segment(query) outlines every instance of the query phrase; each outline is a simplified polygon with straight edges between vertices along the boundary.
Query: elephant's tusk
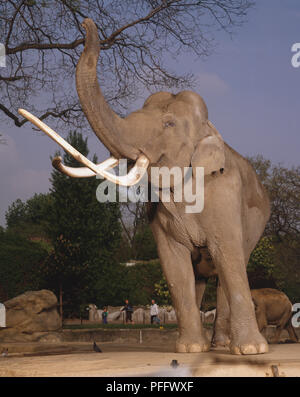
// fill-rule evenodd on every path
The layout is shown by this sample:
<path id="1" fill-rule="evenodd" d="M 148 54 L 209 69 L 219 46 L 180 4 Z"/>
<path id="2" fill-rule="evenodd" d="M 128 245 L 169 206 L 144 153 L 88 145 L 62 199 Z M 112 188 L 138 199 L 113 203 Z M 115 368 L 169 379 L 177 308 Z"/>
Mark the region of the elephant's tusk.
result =
<path id="1" fill-rule="evenodd" d="M 146 172 L 149 165 L 149 159 L 144 155 L 140 155 L 137 160 L 134 166 L 129 172 L 127 175 L 121 176 L 117 176 L 110 174 L 105 171 L 104 170 L 105 178 L 117 184 L 119 184 L 123 186 L 132 186 L 139 182 L 143 177 Z"/>
<path id="2" fill-rule="evenodd" d="M 47 125 L 29 112 L 23 109 L 18 109 L 18 112 L 39 128 L 71 155 L 78 161 L 87 167 L 92 173 L 85 168 L 81 171 L 77 171 L 81 168 L 73 168 L 64 166 L 61 162 L 60 158 L 53 159 L 53 166 L 63 173 L 73 177 L 87 177 L 99 174 L 106 179 L 110 180 L 112 182 L 125 186 L 130 186 L 134 185 L 140 181 L 147 170 L 149 163 L 149 161 L 145 155 L 139 156 L 134 166 L 126 176 L 117 176 L 106 171 L 113 167 L 120 161 L 112 157 L 105 161 L 99 164 L 95 164 L 84 156 Z"/>
<path id="3" fill-rule="evenodd" d="M 140 156 L 137 161 L 134 167 L 130 171 L 127 175 L 123 176 L 117 176 L 105 171 L 117 165 L 120 161 L 112 157 L 101 163 L 97 164 L 98 171 L 97 173 L 103 176 L 107 179 L 117 184 L 125 186 L 131 186 L 139 182 L 143 176 L 147 169 L 149 162 L 145 156 Z M 52 162 L 52 166 L 64 174 L 71 177 L 80 178 L 91 177 L 97 175 L 93 171 L 86 167 L 70 167 L 63 165 L 61 157 L 55 157 Z"/>
<path id="4" fill-rule="evenodd" d="M 53 159 L 52 162 L 53 167 L 55 168 L 62 173 L 71 177 L 79 178 L 83 178 L 95 176 L 96 174 L 95 172 L 90 169 L 86 167 L 71 167 L 65 166 L 62 162 L 62 158 L 59 156 Z M 110 157 L 110 158 L 101 163 L 95 165 L 99 168 L 98 171 L 99 174 L 102 169 L 102 171 L 107 170 L 116 166 L 119 162 L 120 161 L 114 158 L 115 157 Z"/>

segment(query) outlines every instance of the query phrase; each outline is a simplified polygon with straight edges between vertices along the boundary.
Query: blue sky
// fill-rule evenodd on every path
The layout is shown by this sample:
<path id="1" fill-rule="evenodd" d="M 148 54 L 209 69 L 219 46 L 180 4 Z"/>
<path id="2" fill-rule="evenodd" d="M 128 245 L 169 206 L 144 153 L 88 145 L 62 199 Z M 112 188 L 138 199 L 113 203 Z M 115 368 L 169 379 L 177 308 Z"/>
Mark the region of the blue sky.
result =
<path id="1" fill-rule="evenodd" d="M 203 97 L 208 106 L 210 120 L 214 123 L 226 142 L 243 155 L 252 155 L 260 154 L 276 163 L 280 162 L 287 167 L 300 165 L 299 157 L 300 139 L 298 124 L 300 113 L 300 68 L 293 68 L 291 64 L 292 53 L 291 48 L 294 43 L 300 43 L 300 2 L 296 0 L 259 0 L 254 8 L 248 14 L 247 21 L 242 27 L 235 30 L 235 34 L 231 37 L 223 32 L 216 34 L 217 47 L 212 55 L 206 59 L 198 59 L 193 55 L 185 55 L 175 61 L 170 59 L 166 60 L 171 69 L 194 73 L 197 78 L 197 83 L 194 89 Z M 28 124 L 19 129 L 11 124 L 1 123 L 0 130 L 7 140 L 7 145 L 0 145 L 0 224 L 5 226 L 4 214 L 10 204 L 18 198 L 25 200 L 31 197 L 34 193 L 47 192 L 50 185 L 49 180 L 52 167 L 49 158 L 58 149 L 57 145 L 41 133 L 34 132 Z M 107 150 L 90 134 L 89 143 L 92 152 L 96 151 L 99 159 L 107 158 Z M 142 102 L 140 99 L 133 107 Z"/>

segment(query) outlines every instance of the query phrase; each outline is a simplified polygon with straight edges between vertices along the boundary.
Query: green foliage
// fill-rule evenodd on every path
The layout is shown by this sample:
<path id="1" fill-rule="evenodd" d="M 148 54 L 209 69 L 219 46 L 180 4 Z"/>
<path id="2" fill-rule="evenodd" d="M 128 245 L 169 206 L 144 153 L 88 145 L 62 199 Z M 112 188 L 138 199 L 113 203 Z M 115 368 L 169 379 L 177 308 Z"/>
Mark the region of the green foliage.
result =
<path id="1" fill-rule="evenodd" d="M 216 291 L 217 293 L 217 277 L 213 277 L 208 280 L 208 281 L 206 285 L 205 293 L 203 298 L 201 306 L 201 310 L 204 311 L 212 310 L 216 308 L 217 300 Z"/>
<path id="2" fill-rule="evenodd" d="M 9 206 L 8 210 L 5 215 L 6 219 L 7 227 L 10 228 L 14 227 L 18 225 L 22 222 L 22 225 L 28 219 L 26 211 L 26 204 L 21 201 L 23 200 L 18 199 L 17 200 L 13 202 L 11 206 Z"/>
<path id="3" fill-rule="evenodd" d="M 248 264 L 247 270 L 250 272 L 255 272 L 259 271 L 267 278 L 273 276 L 275 266 L 274 261 L 275 249 L 273 239 L 269 237 L 262 237 L 255 248 L 251 254 Z"/>
<path id="4" fill-rule="evenodd" d="M 216 306 L 216 277 L 211 277 L 206 284 L 205 293 L 202 301 L 201 310 L 205 311 L 214 309 Z M 172 305 L 172 301 L 168 286 L 164 275 L 159 282 L 155 284 L 155 291 L 158 297 L 158 301 L 163 305 Z"/>
<path id="5" fill-rule="evenodd" d="M 121 240 L 118 249 L 116 253 L 116 261 L 119 263 L 124 263 L 129 262 L 129 260 L 133 259 L 133 253 L 132 248 L 128 240 L 128 239 L 124 233 L 122 233 Z"/>
<path id="6" fill-rule="evenodd" d="M 54 243 L 61 234 L 66 239 L 79 244 L 86 251 L 85 253 L 88 258 L 92 258 L 104 251 L 112 253 L 118 246 L 120 239 L 121 229 L 118 221 L 119 217 L 119 207 L 117 203 L 99 203 L 96 198 L 96 191 L 99 181 L 95 178 L 90 178 L 78 179 L 70 178 L 56 171 L 53 171 L 51 180 L 52 184 L 51 190 L 54 202 L 50 216 L 51 222 L 50 235 Z M 75 132 L 70 134 L 67 139 L 69 143 L 82 153 L 83 155 L 88 156 L 87 139 L 83 139 L 81 134 Z M 64 160 L 65 164 L 72 167 L 79 165 L 70 155 L 64 154 Z M 94 157 L 94 161 L 98 160 Z"/>
<path id="7" fill-rule="evenodd" d="M 134 266 L 128 267 L 125 268 L 123 274 L 124 274 L 124 278 L 127 282 L 127 285 L 123 285 L 120 294 L 125 300 L 127 296 L 133 305 L 145 305 L 150 303 L 152 299 L 156 297 L 155 290 L 155 284 L 162 276 L 162 272 L 160 264 L 158 260 L 154 260 L 146 263 L 139 263 Z"/>
<path id="8" fill-rule="evenodd" d="M 265 234 L 275 237 L 280 240 L 286 237 L 289 239 L 299 239 L 300 233 L 300 167 L 292 167 L 289 169 L 280 164 L 276 165 L 271 164 L 270 160 L 264 159 L 261 155 L 247 159 L 250 161 L 268 192 L 271 203 L 271 214 L 270 219 L 267 225 Z"/>
<path id="9" fill-rule="evenodd" d="M 39 272 L 43 262 L 47 256 L 47 252 L 39 243 L 29 241 L 23 237 L 9 232 L 4 233 L 3 230 L 0 234 L 0 301 L 4 301 L 12 298 L 29 290 L 39 290 L 43 284 L 43 274 Z"/>
<path id="10" fill-rule="evenodd" d="M 136 259 L 141 260 L 151 260 L 157 258 L 158 256 L 156 244 L 151 230 L 149 225 L 147 223 L 144 228 L 136 234 L 134 241 L 135 250 L 136 254 Z"/>
<path id="11" fill-rule="evenodd" d="M 300 242 L 300 167 L 292 167 L 289 169 L 279 164 L 275 166 L 261 156 L 257 156 L 249 159 L 262 181 L 269 194 L 271 205 L 271 215 L 264 234 L 268 240 L 262 240 L 254 251 L 250 259 L 249 268 L 249 276 L 250 286 L 258 287 L 269 287 L 278 288 L 284 291 L 293 302 L 300 302 L 300 275 L 299 270 Z M 267 246 L 269 242 L 272 246 Z"/>
<path id="12" fill-rule="evenodd" d="M 278 280 L 276 279 L 275 274 L 276 267 L 274 261 L 274 257 L 275 247 L 269 246 L 267 242 L 266 247 L 263 239 L 262 238 L 252 253 L 250 259 L 247 271 L 250 289 L 265 288 L 279 288 Z"/>
<path id="13" fill-rule="evenodd" d="M 36 194 L 31 198 L 25 202 L 19 199 L 13 202 L 9 207 L 5 215 L 8 230 L 28 238 L 37 237 L 47 239 L 48 235 L 48 230 L 50 225 L 49 214 L 53 205 L 53 198 L 51 194 L 47 193 L 48 194 Z"/>
<path id="14" fill-rule="evenodd" d="M 274 273 L 278 287 L 287 294 L 290 299 L 292 303 L 300 302 L 300 268 L 299 264 L 300 252 L 300 240 L 294 240 L 284 239 L 276 244 L 275 267 Z"/>
<path id="15" fill-rule="evenodd" d="M 146 203 L 137 201 L 136 203 L 128 202 L 124 203 L 120 203 L 121 215 L 120 220 L 123 228 L 122 239 L 120 249 L 118 255 L 119 262 L 125 262 L 131 259 L 140 260 L 149 260 L 156 259 L 158 256 L 156 245 L 148 220 Z"/>
<path id="16" fill-rule="evenodd" d="M 172 303 L 170 292 L 168 288 L 167 282 L 164 276 L 155 284 L 155 292 L 159 300 L 160 304 L 167 305 L 171 305 Z"/>
<path id="17" fill-rule="evenodd" d="M 103 268 L 97 289 L 102 292 L 100 297 L 99 295 L 96 301 L 95 301 L 98 307 L 106 305 L 118 306 L 124 303 L 125 299 L 129 299 L 129 300 L 133 306 L 150 304 L 151 300 L 152 299 L 157 297 L 155 290 L 155 284 L 161 279 L 162 275 L 160 264 L 158 260 L 154 260 L 146 262 L 138 263 L 131 266 L 127 266 L 124 264 L 117 264 L 113 266 L 107 266 Z"/>

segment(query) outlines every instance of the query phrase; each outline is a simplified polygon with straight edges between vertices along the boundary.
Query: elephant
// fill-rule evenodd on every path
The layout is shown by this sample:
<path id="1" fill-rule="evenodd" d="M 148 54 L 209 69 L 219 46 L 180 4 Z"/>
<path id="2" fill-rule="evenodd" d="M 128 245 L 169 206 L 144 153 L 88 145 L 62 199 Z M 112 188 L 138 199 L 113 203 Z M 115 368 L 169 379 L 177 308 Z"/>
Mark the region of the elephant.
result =
<path id="1" fill-rule="evenodd" d="M 18 112 L 26 117 L 58 143 L 86 167 L 73 168 L 64 166 L 60 157 L 53 159 L 53 166 L 67 175 L 74 177 L 87 177 L 99 174 L 118 184 L 130 186 L 139 182 L 144 175 L 150 176 L 153 169 L 166 168 L 170 170 L 176 167 L 184 173 L 186 169 L 192 169 L 189 180 L 197 194 L 203 194 L 204 207 L 197 212 L 188 211 L 186 207 L 192 203 L 187 199 L 175 200 L 174 193 L 177 181 L 170 182 L 170 200 L 163 200 L 163 190 L 160 181 L 157 185 L 159 200 L 146 202 L 149 222 L 156 242 L 162 268 L 168 285 L 178 321 L 179 336 L 176 343 L 176 352 L 193 353 L 209 351 L 211 346 L 205 335 L 200 316 L 199 306 L 197 302 L 204 289 L 203 274 L 211 272 L 210 263 L 214 265 L 220 281 L 217 296 L 216 340 L 224 343 L 230 340 L 230 353 L 235 354 L 260 354 L 268 351 L 268 344 L 258 329 L 246 271 L 249 258 L 263 232 L 270 215 L 270 202 L 266 191 L 251 164 L 227 144 L 208 117 L 208 109 L 202 97 L 194 92 L 186 90 L 175 94 L 161 91 L 150 95 L 141 109 L 133 112 L 123 118 L 116 114 L 105 100 L 97 78 L 97 63 L 100 53 L 100 45 L 97 29 L 93 21 L 87 17 L 82 25 L 86 33 L 84 49 L 76 66 L 76 87 L 82 109 L 92 129 L 111 154 L 109 159 L 99 164 L 94 164 L 69 145 L 57 134 L 37 118 L 21 108 Z M 132 167 L 127 175 L 119 176 L 111 174 L 108 170 L 118 164 L 121 159 L 127 159 Z M 202 172 L 204 190 L 198 191 L 197 171 Z"/>
<path id="2" fill-rule="evenodd" d="M 284 328 L 288 331 L 291 342 L 298 342 L 298 337 L 292 325 L 291 320 L 293 315 L 292 304 L 286 294 L 279 290 L 268 288 L 263 288 L 261 289 L 257 289 L 251 290 L 252 299 L 255 306 L 255 310 L 259 331 L 263 332 L 268 325 L 276 325 L 276 331 L 274 336 L 271 341 L 273 343 L 278 343 L 281 332 Z"/>

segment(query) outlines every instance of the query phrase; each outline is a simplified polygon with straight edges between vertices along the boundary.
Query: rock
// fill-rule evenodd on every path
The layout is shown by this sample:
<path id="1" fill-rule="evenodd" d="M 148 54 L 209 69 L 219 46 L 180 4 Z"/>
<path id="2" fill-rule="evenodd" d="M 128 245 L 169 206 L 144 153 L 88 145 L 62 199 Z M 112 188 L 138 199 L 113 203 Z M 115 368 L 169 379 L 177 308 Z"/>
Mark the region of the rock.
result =
<path id="1" fill-rule="evenodd" d="M 57 310 L 57 299 L 53 292 L 46 290 L 42 290 L 38 291 L 29 291 L 3 303 L 6 308 L 6 329 L 0 329 L 0 341 L 7 340 L 17 341 L 28 340 L 32 341 L 40 339 L 42 333 L 47 333 L 61 329 L 62 325 L 61 319 Z"/>

